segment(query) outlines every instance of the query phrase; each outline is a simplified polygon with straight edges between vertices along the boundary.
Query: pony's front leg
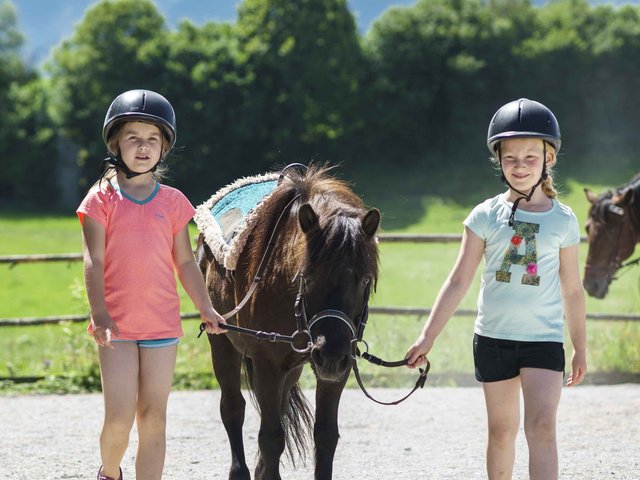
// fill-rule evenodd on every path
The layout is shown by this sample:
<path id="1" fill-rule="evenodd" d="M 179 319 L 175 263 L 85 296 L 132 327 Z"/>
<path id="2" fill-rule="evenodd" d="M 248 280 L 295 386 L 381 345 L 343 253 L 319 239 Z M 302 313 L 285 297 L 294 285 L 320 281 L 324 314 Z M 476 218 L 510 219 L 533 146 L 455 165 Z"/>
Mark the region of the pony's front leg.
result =
<path id="1" fill-rule="evenodd" d="M 349 375 L 345 375 L 344 381 L 336 383 L 330 383 L 318 380 L 316 390 L 316 414 L 314 428 L 314 436 L 316 460 L 315 463 L 315 480 L 328 480 L 332 479 L 333 461 L 339 437 L 338 420 L 338 409 L 341 395 Z"/>
<path id="2" fill-rule="evenodd" d="M 261 419 L 260 428 L 258 437 L 259 451 L 255 472 L 255 480 L 281 480 L 280 471 L 280 459 L 285 447 L 285 433 L 282 425 L 280 408 L 281 402 L 281 393 L 283 379 L 279 369 L 269 364 L 267 359 L 261 358 L 254 361 L 254 386 L 256 398 L 259 406 Z"/>
<path id="3" fill-rule="evenodd" d="M 250 480 L 251 476 L 246 462 L 242 434 L 245 415 L 245 401 L 241 391 L 241 368 L 242 356 L 233 346 L 228 338 L 224 335 L 208 335 L 210 344 L 214 371 L 221 390 L 220 414 L 227 433 L 231 449 L 231 466 L 229 472 L 229 480 Z"/>

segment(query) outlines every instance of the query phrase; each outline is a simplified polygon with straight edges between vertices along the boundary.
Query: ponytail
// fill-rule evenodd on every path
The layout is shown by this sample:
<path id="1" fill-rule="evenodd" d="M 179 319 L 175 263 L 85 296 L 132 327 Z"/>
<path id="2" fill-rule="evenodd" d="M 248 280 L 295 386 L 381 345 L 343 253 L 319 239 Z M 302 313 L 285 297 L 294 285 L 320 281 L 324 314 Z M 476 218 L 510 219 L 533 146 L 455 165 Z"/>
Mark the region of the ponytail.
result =
<path id="1" fill-rule="evenodd" d="M 557 197 L 558 193 L 554 186 L 553 173 L 553 167 L 556 163 L 557 159 L 556 151 L 552 144 L 546 142 L 546 149 L 547 153 L 551 153 L 552 157 L 551 161 L 546 164 L 546 170 L 547 176 L 540 185 L 540 187 L 545 194 L 550 198 L 553 199 Z"/>

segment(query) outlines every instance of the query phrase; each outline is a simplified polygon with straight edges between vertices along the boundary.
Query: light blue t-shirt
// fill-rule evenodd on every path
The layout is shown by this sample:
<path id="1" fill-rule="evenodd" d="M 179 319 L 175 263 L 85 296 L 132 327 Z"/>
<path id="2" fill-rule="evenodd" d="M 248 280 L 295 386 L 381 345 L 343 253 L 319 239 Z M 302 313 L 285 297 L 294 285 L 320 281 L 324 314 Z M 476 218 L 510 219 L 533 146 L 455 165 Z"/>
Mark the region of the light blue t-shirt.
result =
<path id="1" fill-rule="evenodd" d="M 506 201 L 502 194 L 487 200 L 475 207 L 464 221 L 464 225 L 485 241 L 484 265 L 478 302 L 478 314 L 475 324 L 475 333 L 493 338 L 522 341 L 546 341 L 563 342 L 563 325 L 564 317 L 560 286 L 559 265 L 560 249 L 580 243 L 578 220 L 571 209 L 554 199 L 550 210 L 543 212 L 533 212 L 517 209 L 513 228 L 508 224 L 512 203 Z"/>

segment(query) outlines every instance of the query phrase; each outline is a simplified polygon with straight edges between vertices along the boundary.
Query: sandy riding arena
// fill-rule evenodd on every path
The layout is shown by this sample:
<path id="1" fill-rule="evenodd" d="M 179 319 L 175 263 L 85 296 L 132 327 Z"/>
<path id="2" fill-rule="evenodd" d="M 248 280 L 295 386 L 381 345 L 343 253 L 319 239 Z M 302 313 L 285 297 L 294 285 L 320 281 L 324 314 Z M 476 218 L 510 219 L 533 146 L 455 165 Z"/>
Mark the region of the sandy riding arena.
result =
<path id="1" fill-rule="evenodd" d="M 334 478 L 338 480 L 364 478 L 375 480 L 442 479 L 470 480 L 484 478 L 485 416 L 483 395 L 479 387 L 426 387 L 401 405 L 393 407 L 380 406 L 365 398 L 358 389 L 344 390 L 339 417 L 341 436 L 334 465 Z M 102 414 L 102 398 L 99 394 L 58 396 L 52 395 L 0 397 L 0 478 L 21 480 L 34 479 L 94 479 L 99 464 L 98 439 Z M 640 479 L 640 384 L 626 384 L 610 386 L 582 386 L 564 390 L 559 410 L 559 426 L 560 478 L 581 480 L 622 479 Z M 164 479 L 226 479 L 229 465 L 229 450 L 225 433 L 218 414 L 219 391 L 173 392 L 170 396 L 167 457 Z M 252 406 L 248 403 L 245 438 L 248 459 L 255 459 L 258 418 Z M 283 461 L 282 474 L 284 479 L 309 480 L 313 478 L 312 453 L 304 464 L 294 469 L 288 460 Z M 526 444 L 521 430 L 518 441 L 515 479 L 528 479 L 526 465 Z M 133 460 L 136 445 L 135 430 L 122 467 L 127 480 L 134 479 Z M 403 391 L 373 389 L 373 395 L 389 400 L 397 398 Z M 306 391 L 307 396 L 312 400 L 314 392 Z"/>

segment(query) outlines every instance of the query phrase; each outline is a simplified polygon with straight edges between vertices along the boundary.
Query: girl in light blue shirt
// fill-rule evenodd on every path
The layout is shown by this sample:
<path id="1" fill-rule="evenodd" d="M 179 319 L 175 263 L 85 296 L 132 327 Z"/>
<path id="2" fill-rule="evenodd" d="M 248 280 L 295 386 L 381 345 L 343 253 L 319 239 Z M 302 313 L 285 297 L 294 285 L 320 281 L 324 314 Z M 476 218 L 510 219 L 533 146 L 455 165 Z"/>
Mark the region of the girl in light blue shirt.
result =
<path id="1" fill-rule="evenodd" d="M 480 261 L 485 258 L 474 331 L 474 358 L 476 379 L 482 382 L 486 404 L 489 430 L 486 465 L 489 479 L 511 479 L 515 459 L 515 442 L 520 423 L 520 393 L 524 398 L 524 428 L 529 448 L 529 471 L 531 479 L 558 479 L 558 458 L 556 440 L 556 416 L 563 380 L 564 366 L 563 329 L 566 320 L 574 351 L 567 386 L 581 384 L 586 372 L 586 325 L 585 304 L 578 263 L 579 230 L 577 220 L 571 209 L 558 201 L 551 174 L 561 142 L 559 125 L 553 113 L 541 103 L 523 98 L 507 103 L 496 112 L 489 125 L 487 145 L 508 189 L 476 206 L 465 220 L 463 236 L 458 259 L 436 298 L 432 311 L 421 333 L 406 355 L 409 368 L 424 365 L 435 340 L 457 308 L 471 284 Z"/>

